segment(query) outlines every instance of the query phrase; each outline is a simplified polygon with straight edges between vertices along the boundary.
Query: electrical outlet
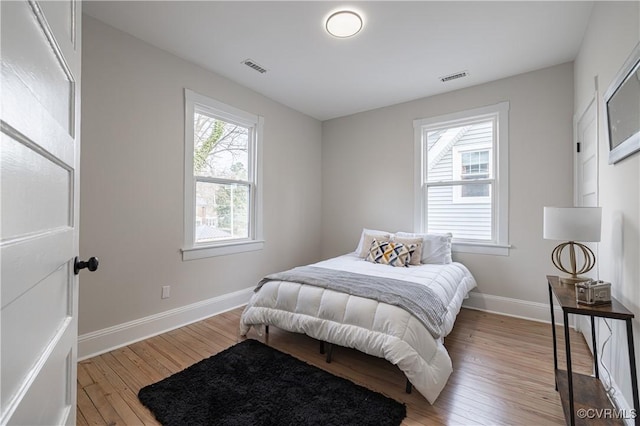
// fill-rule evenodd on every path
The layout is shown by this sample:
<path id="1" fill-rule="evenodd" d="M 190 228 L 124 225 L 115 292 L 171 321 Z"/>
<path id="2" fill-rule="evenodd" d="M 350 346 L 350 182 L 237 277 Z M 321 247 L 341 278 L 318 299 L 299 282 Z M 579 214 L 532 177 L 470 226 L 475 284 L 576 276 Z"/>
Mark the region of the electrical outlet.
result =
<path id="1" fill-rule="evenodd" d="M 162 292 L 161 297 L 162 299 L 166 299 L 170 297 L 170 286 L 163 286 L 162 288 Z"/>

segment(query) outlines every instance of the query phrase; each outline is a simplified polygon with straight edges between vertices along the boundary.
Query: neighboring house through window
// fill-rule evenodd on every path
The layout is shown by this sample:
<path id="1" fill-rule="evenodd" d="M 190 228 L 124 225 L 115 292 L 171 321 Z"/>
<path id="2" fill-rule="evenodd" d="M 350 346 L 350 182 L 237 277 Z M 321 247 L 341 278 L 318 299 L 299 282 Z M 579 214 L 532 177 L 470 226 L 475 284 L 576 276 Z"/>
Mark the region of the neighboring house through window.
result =
<path id="1" fill-rule="evenodd" d="M 437 233 L 452 232 L 455 251 L 508 255 L 508 101 L 499 104 L 442 116 L 414 120 L 416 151 L 416 228 L 423 232 Z"/>
<path id="2" fill-rule="evenodd" d="M 183 250 L 183 260 L 187 260 L 261 249 L 263 245 L 261 238 L 261 195 L 259 178 L 260 164 L 259 150 L 263 124 L 262 117 L 245 112 L 189 90 L 185 88 L 185 246 Z"/>
<path id="3" fill-rule="evenodd" d="M 459 175 L 460 180 L 464 181 L 467 180 L 488 179 L 491 175 L 490 159 L 492 151 L 492 146 L 487 147 L 469 148 L 465 150 L 459 148 L 454 151 L 454 169 Z M 477 203 L 490 203 L 490 196 L 491 184 L 485 184 L 473 183 L 468 185 L 462 185 L 455 188 L 460 189 L 454 195 L 454 202 Z"/>

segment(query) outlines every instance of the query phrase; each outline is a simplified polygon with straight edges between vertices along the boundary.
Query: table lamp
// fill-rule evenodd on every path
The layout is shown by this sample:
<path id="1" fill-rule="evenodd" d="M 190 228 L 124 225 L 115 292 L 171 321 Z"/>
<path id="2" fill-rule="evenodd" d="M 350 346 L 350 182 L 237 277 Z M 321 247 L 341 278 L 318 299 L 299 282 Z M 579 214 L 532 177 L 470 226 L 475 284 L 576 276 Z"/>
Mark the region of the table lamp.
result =
<path id="1" fill-rule="evenodd" d="M 567 241 L 558 245 L 553 251 L 551 256 L 554 266 L 560 270 L 570 275 L 570 277 L 560 277 L 560 282 L 571 283 L 588 280 L 589 278 L 578 276 L 591 270 L 595 264 L 595 255 L 590 248 L 578 242 L 599 242 L 601 238 L 601 207 L 576 207 L 572 208 L 544 207 L 543 238 L 546 239 Z M 562 253 L 568 247 L 569 262 L 568 269 L 562 262 Z M 580 268 L 577 267 L 576 248 L 582 253 L 583 263 Z"/>

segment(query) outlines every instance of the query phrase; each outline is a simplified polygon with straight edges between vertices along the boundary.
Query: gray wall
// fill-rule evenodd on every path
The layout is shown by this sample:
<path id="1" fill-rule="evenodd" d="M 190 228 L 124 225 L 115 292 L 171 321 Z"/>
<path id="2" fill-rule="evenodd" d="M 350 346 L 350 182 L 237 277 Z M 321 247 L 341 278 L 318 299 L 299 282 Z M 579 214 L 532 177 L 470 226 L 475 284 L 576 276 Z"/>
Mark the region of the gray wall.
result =
<path id="1" fill-rule="evenodd" d="M 476 277 L 479 285 L 477 291 L 484 294 L 532 302 L 548 303 L 545 274 L 555 272 L 549 258 L 555 242 L 542 240 L 542 217 L 543 205 L 572 205 L 572 158 L 573 66 L 569 63 L 461 90 L 323 122 L 322 204 L 323 258 L 355 250 L 362 227 L 393 231 L 410 231 L 413 227 L 414 197 L 414 145 L 413 120 L 510 101 L 509 171 L 510 187 L 509 226 L 510 242 L 513 246 L 509 257 L 472 254 L 456 254 L 453 259 L 464 262 Z"/>
<path id="2" fill-rule="evenodd" d="M 636 364 L 640 366 L 640 351 L 638 345 L 640 336 L 640 152 L 614 165 L 608 165 L 608 142 L 602 112 L 599 116 L 599 203 L 603 210 L 602 227 L 602 240 L 598 246 L 597 263 L 599 278 L 611 282 L 613 295 L 635 314 L 633 325 L 635 333 L 636 351 Z M 594 7 L 579 55 L 575 61 L 575 113 L 579 117 L 595 94 L 594 77 L 598 79 L 600 100 L 615 76 L 640 39 L 640 2 L 597 2 Z M 604 360 L 613 375 L 613 379 L 620 387 L 627 403 L 632 407 L 632 398 L 625 329 L 621 321 L 610 321 L 613 337 L 606 346 Z M 599 337 L 601 341 L 610 336 L 607 328 L 600 320 Z"/>
<path id="3" fill-rule="evenodd" d="M 84 334 L 253 286 L 264 274 L 320 260 L 321 126 L 320 122 L 266 98 L 248 89 L 158 49 L 85 15 L 83 30 L 83 67 L 80 253 L 82 257 L 99 256 L 101 264 L 97 272 L 80 276 L 79 333 Z M 179 251 L 183 243 L 184 87 L 233 106 L 265 117 L 263 157 L 264 217 L 265 248 L 261 251 L 183 262 Z M 161 286 L 171 285 L 171 298 L 161 300 Z"/>

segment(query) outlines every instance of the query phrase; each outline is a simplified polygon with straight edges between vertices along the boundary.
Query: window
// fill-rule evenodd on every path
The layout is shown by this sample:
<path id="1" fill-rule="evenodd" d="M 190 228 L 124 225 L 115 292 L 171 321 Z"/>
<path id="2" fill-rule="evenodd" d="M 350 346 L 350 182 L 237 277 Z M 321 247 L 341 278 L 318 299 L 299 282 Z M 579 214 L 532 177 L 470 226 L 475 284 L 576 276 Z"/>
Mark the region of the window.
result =
<path id="1" fill-rule="evenodd" d="M 475 183 L 479 180 L 491 179 L 492 161 L 491 162 L 493 149 L 491 140 L 487 139 L 484 143 L 467 145 L 463 143 L 459 145 L 454 145 L 452 149 L 453 163 L 453 180 L 466 181 L 470 181 L 470 183 L 462 184 L 453 188 L 453 203 L 482 204 L 491 204 L 491 184 L 487 183 Z"/>
<path id="2" fill-rule="evenodd" d="M 414 120 L 416 151 L 416 209 L 415 216 L 416 228 L 423 232 L 441 233 L 450 231 L 453 235 L 454 251 L 508 255 L 508 101 L 500 104 L 437 117 Z"/>
<path id="3" fill-rule="evenodd" d="M 263 122 L 262 117 L 245 112 L 185 89 L 185 246 L 183 250 L 183 260 L 187 260 L 261 249 L 263 245 L 261 238 L 261 193 L 259 183 L 260 160 L 259 151 Z"/>

